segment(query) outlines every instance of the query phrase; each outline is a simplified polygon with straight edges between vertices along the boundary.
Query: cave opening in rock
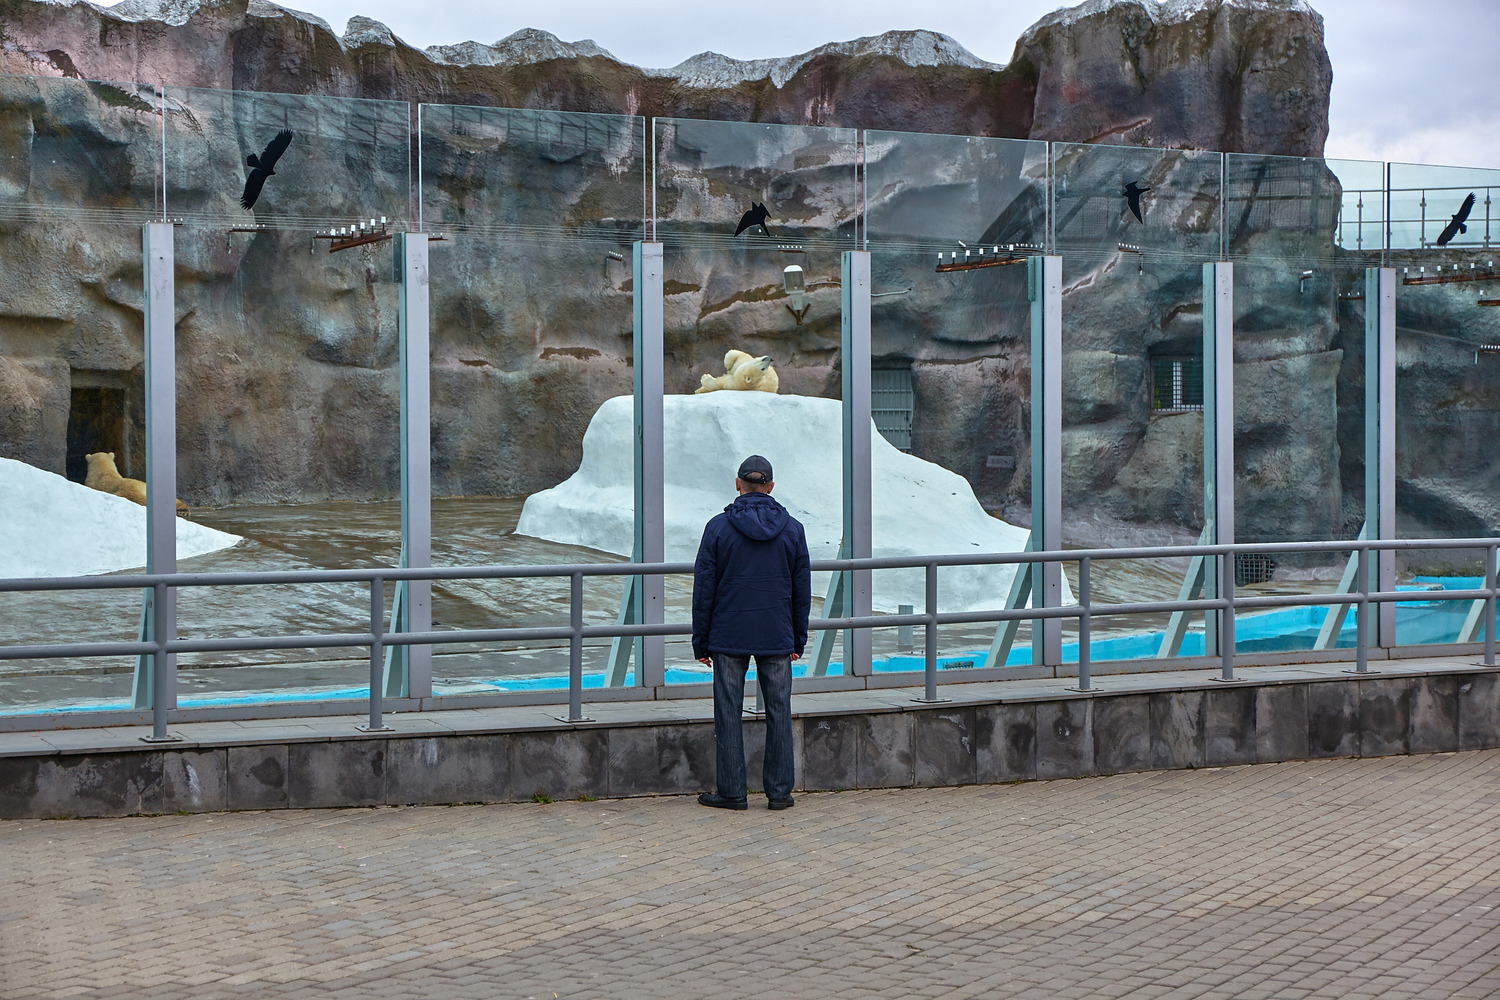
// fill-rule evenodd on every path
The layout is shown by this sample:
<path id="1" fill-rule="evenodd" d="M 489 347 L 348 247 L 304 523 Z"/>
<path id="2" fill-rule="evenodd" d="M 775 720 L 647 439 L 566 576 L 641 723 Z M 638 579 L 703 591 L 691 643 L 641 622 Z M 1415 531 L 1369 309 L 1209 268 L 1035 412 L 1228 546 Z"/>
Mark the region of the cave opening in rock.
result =
<path id="1" fill-rule="evenodd" d="M 145 466 L 144 405 L 140 389 L 127 384 L 126 373 L 73 370 L 69 416 L 67 430 L 66 477 L 72 481 L 83 482 L 87 473 L 86 455 L 97 451 L 115 452 L 117 468 L 123 476 L 142 479 Z"/>

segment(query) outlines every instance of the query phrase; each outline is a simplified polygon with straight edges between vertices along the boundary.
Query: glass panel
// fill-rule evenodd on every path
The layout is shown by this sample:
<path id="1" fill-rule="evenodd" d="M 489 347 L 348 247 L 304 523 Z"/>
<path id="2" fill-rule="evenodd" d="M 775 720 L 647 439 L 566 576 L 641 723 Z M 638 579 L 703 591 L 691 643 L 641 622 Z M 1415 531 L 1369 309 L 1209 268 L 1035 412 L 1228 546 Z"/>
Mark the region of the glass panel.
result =
<path id="1" fill-rule="evenodd" d="M 1229 153 L 1226 157 L 1228 253 L 1235 266 L 1235 356 L 1236 542 L 1314 541 L 1358 538 L 1365 519 L 1364 328 L 1364 267 L 1379 264 L 1379 164 Z M 1315 554 L 1240 555 L 1235 568 L 1237 592 L 1248 595 L 1334 591 L 1350 553 Z M 1314 648 L 1329 612 L 1323 608 L 1296 608 L 1245 615 L 1236 624 L 1236 649 L 1249 652 Z M 1324 646 L 1354 645 L 1353 616 L 1348 615 L 1346 633 L 1324 637 Z"/>
<path id="2" fill-rule="evenodd" d="M 340 98 L 168 88 L 165 92 L 167 208 L 184 223 L 175 232 L 178 343 L 178 480 L 180 497 L 194 509 L 194 522 L 244 538 L 232 548 L 180 562 L 184 570 L 249 570 L 392 565 L 400 555 L 398 289 L 392 264 L 392 237 L 410 215 L 410 110 L 408 104 Z M 364 697 L 369 677 L 365 649 L 188 654 L 179 658 L 181 705 Z M 320 585 L 184 590 L 178 598 L 182 636 L 364 631 L 369 627 L 366 585 Z"/>
<path id="3" fill-rule="evenodd" d="M 633 537 L 632 244 L 644 237 L 646 214 L 644 120 L 639 117 L 426 105 L 420 107 L 421 203 L 424 223 L 449 238 L 432 246 L 432 299 L 434 562 L 449 565 L 613 562 L 629 558 Z M 553 641 L 434 649 L 434 693 L 450 696 L 567 685 L 568 643 Z M 488 582 L 458 581 L 435 587 L 432 610 L 439 627 L 554 626 L 567 624 L 568 578 Z M 621 605 L 621 578 L 585 581 L 585 617 L 589 624 L 613 623 Z M 585 685 L 601 685 L 610 641 L 592 639 L 585 647 Z"/>
<path id="4" fill-rule="evenodd" d="M 161 191 L 158 101 L 149 85 L 0 75 L 0 457 L 0 481 L 10 502 L 0 540 L 0 578 L 87 575 L 138 569 L 145 563 L 145 512 L 141 505 L 85 487 L 92 453 L 96 469 L 138 479 L 144 475 L 144 399 L 142 326 L 142 224 L 159 215 Z M 138 590 L 0 594 L 0 642 L 7 644 L 135 640 L 142 601 Z M 133 659 L 0 661 L 0 713 L 128 707 Z"/>
<path id="5" fill-rule="evenodd" d="M 1500 170 L 1400 164 L 1391 164 L 1391 265 L 1397 268 L 1396 433 L 1396 533 L 1402 538 L 1491 536 L 1500 533 L 1494 442 L 1500 437 L 1500 275 Z M 1483 553 L 1475 550 L 1434 549 L 1405 552 L 1398 560 L 1398 585 L 1422 591 L 1476 586 L 1483 572 Z M 1472 632 L 1461 636 L 1469 603 L 1425 601 L 1397 605 L 1396 641 L 1413 645 L 1483 637 Z"/>
<path id="6" fill-rule="evenodd" d="M 1064 543 L 1070 547 L 1110 547 L 1196 543 L 1204 528 L 1203 445 L 1203 262 L 1218 260 L 1223 222 L 1220 153 L 1071 144 L 1053 144 L 1053 213 L 1057 253 L 1063 258 L 1062 495 Z M 1176 598 L 1189 561 L 1164 566 L 1157 561 L 1096 560 L 1091 567 L 1091 600 L 1113 603 Z M 1158 652 L 1168 615 L 1093 619 L 1091 655 L 1098 660 L 1150 657 Z M 1065 623 L 1065 659 L 1074 660 L 1075 623 Z M 1064 571 L 1076 587 L 1077 567 L 1069 564 Z"/>
<path id="7" fill-rule="evenodd" d="M 867 130 L 864 134 L 865 241 L 872 260 L 872 409 L 877 431 L 872 444 L 873 554 L 884 556 L 1015 551 L 1025 547 L 1029 522 L 1029 384 L 1030 309 L 1026 260 L 1045 241 L 1046 142 Z M 940 569 L 939 602 L 942 611 L 994 609 L 1003 604 L 1015 572 L 1012 566 Z M 943 670 L 986 666 L 994 625 L 941 627 L 938 659 Z M 915 569 L 874 573 L 875 611 L 925 610 L 925 572 Z M 892 629 L 875 632 L 876 669 L 922 669 L 922 631 Z M 1023 628 L 1012 661 L 1030 662 L 1028 629 Z"/>
<path id="8" fill-rule="evenodd" d="M 665 375 L 667 559 L 694 559 L 704 523 L 734 499 L 733 482 L 739 461 L 755 452 L 768 458 L 776 475 L 776 497 L 806 526 L 813 559 L 836 556 L 841 533 L 842 457 L 839 350 L 841 342 L 840 252 L 855 249 L 858 144 L 855 130 L 657 118 L 654 123 L 655 231 L 665 251 Z M 668 644 L 669 680 L 709 681 L 685 642 Z M 819 573 L 813 581 L 815 617 L 829 581 Z M 685 621 L 689 609 L 673 604 L 667 615 Z M 773 372 L 779 394 L 762 393 Z M 705 379 L 719 390 L 703 392 Z"/>

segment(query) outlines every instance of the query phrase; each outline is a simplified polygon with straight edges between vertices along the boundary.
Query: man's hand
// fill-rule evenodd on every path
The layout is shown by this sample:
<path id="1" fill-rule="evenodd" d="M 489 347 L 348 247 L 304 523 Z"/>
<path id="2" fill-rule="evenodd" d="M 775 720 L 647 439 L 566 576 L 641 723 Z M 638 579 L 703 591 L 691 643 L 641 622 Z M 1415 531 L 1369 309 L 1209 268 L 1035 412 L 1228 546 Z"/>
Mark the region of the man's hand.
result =
<path id="1" fill-rule="evenodd" d="M 790 661 L 798 661 L 801 657 L 801 653 L 795 653 L 790 654 Z"/>
<path id="2" fill-rule="evenodd" d="M 712 661 L 710 657 L 698 657 L 698 662 L 708 666 L 712 666 Z"/>

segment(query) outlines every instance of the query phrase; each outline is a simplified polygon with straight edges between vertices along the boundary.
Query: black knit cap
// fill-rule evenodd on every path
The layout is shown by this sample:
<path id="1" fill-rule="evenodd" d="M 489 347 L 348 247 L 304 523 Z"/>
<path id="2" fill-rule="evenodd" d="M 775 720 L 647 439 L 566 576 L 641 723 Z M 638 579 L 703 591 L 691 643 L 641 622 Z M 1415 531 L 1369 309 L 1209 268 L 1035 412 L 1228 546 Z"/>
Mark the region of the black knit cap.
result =
<path id="1" fill-rule="evenodd" d="M 745 459 L 740 465 L 737 475 L 741 481 L 757 485 L 761 485 L 773 481 L 772 468 L 768 460 L 759 455 L 752 455 Z"/>

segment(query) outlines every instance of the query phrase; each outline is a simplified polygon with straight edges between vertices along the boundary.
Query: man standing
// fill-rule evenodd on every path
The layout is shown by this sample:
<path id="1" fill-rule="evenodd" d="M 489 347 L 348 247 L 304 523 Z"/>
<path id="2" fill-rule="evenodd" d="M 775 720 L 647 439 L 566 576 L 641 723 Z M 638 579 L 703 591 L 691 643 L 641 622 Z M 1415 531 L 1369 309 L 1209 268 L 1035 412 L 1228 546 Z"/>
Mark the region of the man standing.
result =
<path id="1" fill-rule="evenodd" d="M 754 454 L 742 462 L 734 485 L 739 497 L 706 525 L 695 564 L 692 640 L 695 658 L 714 669 L 717 792 L 700 794 L 699 802 L 705 806 L 741 810 L 747 809 L 747 784 L 742 723 L 744 688 L 750 657 L 754 656 L 767 716 L 763 785 L 770 810 L 786 809 L 793 805 L 794 766 L 790 707 L 791 661 L 800 658 L 806 644 L 810 602 L 809 556 L 803 526 L 769 495 L 774 487 L 770 462 Z"/>

